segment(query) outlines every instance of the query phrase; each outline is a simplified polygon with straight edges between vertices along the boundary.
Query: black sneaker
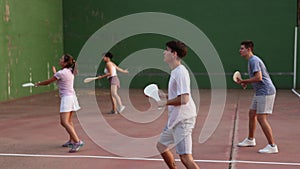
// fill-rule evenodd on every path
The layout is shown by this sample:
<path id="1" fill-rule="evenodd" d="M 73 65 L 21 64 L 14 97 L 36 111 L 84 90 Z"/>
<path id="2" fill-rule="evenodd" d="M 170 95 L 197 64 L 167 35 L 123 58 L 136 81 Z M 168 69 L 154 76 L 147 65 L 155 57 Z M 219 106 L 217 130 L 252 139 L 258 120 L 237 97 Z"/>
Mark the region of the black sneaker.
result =
<path id="1" fill-rule="evenodd" d="M 116 111 L 112 110 L 107 114 L 118 114 Z"/>

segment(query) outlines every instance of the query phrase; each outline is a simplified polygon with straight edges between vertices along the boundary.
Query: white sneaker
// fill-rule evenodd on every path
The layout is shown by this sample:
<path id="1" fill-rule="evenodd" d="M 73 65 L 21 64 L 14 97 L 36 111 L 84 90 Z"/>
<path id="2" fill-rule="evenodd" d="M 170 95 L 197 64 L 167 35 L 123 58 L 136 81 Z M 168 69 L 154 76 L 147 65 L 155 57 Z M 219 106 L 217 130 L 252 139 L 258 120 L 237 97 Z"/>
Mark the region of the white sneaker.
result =
<path id="1" fill-rule="evenodd" d="M 125 105 L 124 107 L 123 105 L 118 108 L 118 113 L 120 113 L 124 111 L 125 107 Z"/>
<path id="2" fill-rule="evenodd" d="M 265 148 L 259 150 L 258 152 L 261 153 L 278 153 L 278 148 L 276 144 L 273 148 L 269 143 Z"/>
<path id="3" fill-rule="evenodd" d="M 251 140 L 247 138 L 245 138 L 242 142 L 238 143 L 238 146 L 241 147 L 252 147 L 256 146 L 255 138 L 254 138 Z"/>

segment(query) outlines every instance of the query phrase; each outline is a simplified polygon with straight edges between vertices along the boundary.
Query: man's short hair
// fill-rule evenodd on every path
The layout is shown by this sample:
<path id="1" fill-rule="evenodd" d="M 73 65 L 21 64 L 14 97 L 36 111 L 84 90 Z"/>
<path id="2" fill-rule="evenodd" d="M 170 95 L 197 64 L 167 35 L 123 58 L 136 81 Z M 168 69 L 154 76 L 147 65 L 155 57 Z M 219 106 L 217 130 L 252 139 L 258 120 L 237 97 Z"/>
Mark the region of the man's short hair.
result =
<path id="1" fill-rule="evenodd" d="M 187 52 L 187 48 L 188 49 L 186 45 L 182 42 L 180 41 L 176 41 L 172 40 L 174 41 L 170 41 L 166 43 L 166 46 L 169 47 L 172 51 L 172 52 L 176 51 L 176 52 L 178 56 L 178 57 L 183 58 L 185 55 L 186 57 Z"/>
<path id="2" fill-rule="evenodd" d="M 254 49 L 254 43 L 250 40 L 244 40 L 246 41 L 242 41 L 241 44 L 242 45 L 246 46 L 244 47 L 248 49 L 250 48 L 252 52 Z"/>

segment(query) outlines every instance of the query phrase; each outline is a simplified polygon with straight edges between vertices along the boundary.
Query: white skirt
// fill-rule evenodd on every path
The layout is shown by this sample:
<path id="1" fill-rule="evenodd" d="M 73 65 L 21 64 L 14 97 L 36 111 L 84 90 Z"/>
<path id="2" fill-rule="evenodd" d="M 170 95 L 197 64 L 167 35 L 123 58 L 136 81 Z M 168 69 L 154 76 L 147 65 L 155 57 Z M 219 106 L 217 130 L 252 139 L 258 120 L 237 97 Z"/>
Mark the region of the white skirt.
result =
<path id="1" fill-rule="evenodd" d="M 76 95 L 72 95 L 70 96 L 65 96 L 61 97 L 60 112 L 60 113 L 71 112 L 79 110 L 80 108 Z"/>

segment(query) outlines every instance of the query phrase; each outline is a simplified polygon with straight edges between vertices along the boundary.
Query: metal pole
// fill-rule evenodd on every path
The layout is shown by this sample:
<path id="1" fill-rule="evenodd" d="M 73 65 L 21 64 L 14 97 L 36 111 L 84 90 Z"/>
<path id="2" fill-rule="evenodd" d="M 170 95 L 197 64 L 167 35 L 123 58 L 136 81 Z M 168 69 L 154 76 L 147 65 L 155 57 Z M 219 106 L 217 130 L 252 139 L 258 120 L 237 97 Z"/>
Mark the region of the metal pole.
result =
<path id="1" fill-rule="evenodd" d="M 293 89 L 296 89 L 296 78 L 297 64 L 297 38 L 298 30 L 298 26 L 296 26 L 295 29 L 294 44 L 294 70 L 293 85 Z"/>

